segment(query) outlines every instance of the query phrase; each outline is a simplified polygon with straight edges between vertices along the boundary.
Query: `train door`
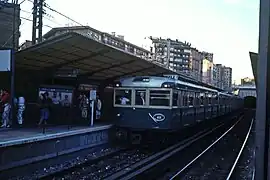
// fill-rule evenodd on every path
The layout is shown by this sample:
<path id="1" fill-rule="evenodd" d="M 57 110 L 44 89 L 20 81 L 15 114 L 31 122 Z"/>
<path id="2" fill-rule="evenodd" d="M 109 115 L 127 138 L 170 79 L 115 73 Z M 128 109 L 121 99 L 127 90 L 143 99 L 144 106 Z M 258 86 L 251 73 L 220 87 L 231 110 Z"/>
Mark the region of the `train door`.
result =
<path id="1" fill-rule="evenodd" d="M 172 93 L 173 93 L 172 96 L 172 110 L 173 116 L 171 124 L 171 128 L 176 129 L 181 128 L 182 124 L 181 123 L 181 113 L 179 101 L 181 95 L 181 91 L 177 90 L 173 90 Z"/>
<path id="2" fill-rule="evenodd" d="M 191 92 L 184 90 L 182 90 L 182 104 L 181 108 L 182 116 L 182 124 L 185 128 L 185 126 L 189 126 L 193 124 L 194 124 L 194 107 L 193 109 L 194 101 L 194 92 L 191 93 Z"/>
<path id="3" fill-rule="evenodd" d="M 114 92 L 113 87 L 109 86 L 105 88 L 103 92 L 101 90 L 100 94 L 100 98 L 102 103 L 101 115 L 101 119 L 102 123 L 104 121 L 108 122 L 107 121 L 111 122 L 113 121 L 112 117 L 114 117 L 115 112 L 114 114 L 113 101 L 113 96 Z"/>

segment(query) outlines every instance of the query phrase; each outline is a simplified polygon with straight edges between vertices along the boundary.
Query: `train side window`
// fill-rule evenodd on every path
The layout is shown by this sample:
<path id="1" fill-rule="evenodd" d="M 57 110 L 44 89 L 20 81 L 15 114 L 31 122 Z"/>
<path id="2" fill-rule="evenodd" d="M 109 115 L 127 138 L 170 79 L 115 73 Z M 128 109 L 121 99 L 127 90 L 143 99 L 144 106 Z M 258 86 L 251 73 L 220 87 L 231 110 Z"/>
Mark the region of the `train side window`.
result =
<path id="1" fill-rule="evenodd" d="M 182 105 L 182 96 L 181 91 L 178 91 L 178 107 L 181 107 Z"/>
<path id="2" fill-rule="evenodd" d="M 135 90 L 135 105 L 142 105 L 140 106 L 146 105 L 146 91 L 144 90 Z"/>
<path id="3" fill-rule="evenodd" d="M 131 99 L 132 91 L 130 90 L 116 89 L 115 92 L 115 104 L 122 105 L 131 105 Z"/>
<path id="4" fill-rule="evenodd" d="M 219 104 L 218 99 L 218 95 L 215 95 L 215 104 Z"/>
<path id="5" fill-rule="evenodd" d="M 201 93 L 197 92 L 195 94 L 195 106 L 200 106 L 200 94 Z"/>
<path id="6" fill-rule="evenodd" d="M 189 92 L 188 105 L 189 106 L 193 106 L 194 104 L 194 94 L 195 96 L 194 92 Z"/>
<path id="7" fill-rule="evenodd" d="M 170 91 L 166 90 L 150 90 L 150 106 L 170 106 Z"/>
<path id="8" fill-rule="evenodd" d="M 208 94 L 208 103 L 210 106 L 213 102 L 212 101 L 212 94 Z"/>
<path id="9" fill-rule="evenodd" d="M 173 106 L 178 106 L 178 91 L 174 91 L 173 94 Z"/>
<path id="10" fill-rule="evenodd" d="M 204 96 L 205 94 L 204 93 L 200 93 L 200 105 L 204 105 Z"/>
<path id="11" fill-rule="evenodd" d="M 188 106 L 188 92 L 184 91 L 182 91 L 182 106 Z"/>

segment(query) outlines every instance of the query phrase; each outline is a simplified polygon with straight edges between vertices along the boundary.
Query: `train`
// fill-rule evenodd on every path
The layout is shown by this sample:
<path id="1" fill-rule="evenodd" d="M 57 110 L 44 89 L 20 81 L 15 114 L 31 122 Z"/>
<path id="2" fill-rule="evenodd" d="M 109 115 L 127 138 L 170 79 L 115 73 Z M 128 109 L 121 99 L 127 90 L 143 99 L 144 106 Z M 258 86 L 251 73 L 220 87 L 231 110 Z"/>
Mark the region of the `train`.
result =
<path id="1" fill-rule="evenodd" d="M 115 112 L 115 121 L 114 123 L 117 129 L 118 136 L 122 136 L 127 137 L 131 132 L 134 139 L 141 139 L 141 133 L 137 132 L 151 131 L 168 132 L 174 132 L 189 127 L 194 126 L 208 119 L 211 119 L 228 114 L 241 108 L 243 104 L 243 100 L 235 95 L 226 93 L 213 88 L 202 86 L 196 84 L 175 79 L 169 77 L 147 76 L 137 76 L 124 78 L 115 83 L 114 89 L 113 104 Z"/>

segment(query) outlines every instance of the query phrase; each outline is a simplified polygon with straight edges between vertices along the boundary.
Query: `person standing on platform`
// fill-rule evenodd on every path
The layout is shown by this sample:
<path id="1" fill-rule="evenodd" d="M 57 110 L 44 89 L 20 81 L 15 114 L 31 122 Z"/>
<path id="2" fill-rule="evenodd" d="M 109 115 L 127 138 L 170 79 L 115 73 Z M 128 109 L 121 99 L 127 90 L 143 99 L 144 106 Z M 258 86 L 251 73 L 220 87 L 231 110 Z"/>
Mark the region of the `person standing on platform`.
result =
<path id="1" fill-rule="evenodd" d="M 85 96 L 87 95 L 83 95 L 81 100 L 80 103 L 81 112 L 81 116 L 83 119 L 87 119 L 88 115 L 88 111 L 89 101 L 87 97 Z"/>
<path id="2" fill-rule="evenodd" d="M 1 101 L 2 102 L 0 102 L 3 108 L 2 119 L 2 126 L 0 127 L 10 127 L 10 121 L 9 123 L 10 115 L 10 109 L 11 107 L 9 102 L 10 98 L 10 97 L 9 93 L 5 90 L 2 92 Z"/>
<path id="3" fill-rule="evenodd" d="M 68 95 L 65 95 L 64 99 L 61 101 L 61 105 L 62 105 L 64 112 L 63 110 L 64 114 L 64 119 L 66 119 L 69 123 L 69 121 L 71 117 L 68 115 L 70 115 L 71 107 L 71 103 L 68 97 Z"/>
<path id="4" fill-rule="evenodd" d="M 45 126 L 46 125 L 49 118 L 50 109 L 51 107 L 52 101 L 49 97 L 49 96 L 48 92 L 44 92 L 46 93 L 42 94 L 42 97 L 40 101 L 41 111 L 41 117 L 38 125 L 41 125 L 44 121 Z"/>
<path id="5" fill-rule="evenodd" d="M 0 89 L 0 121 L 2 126 L 2 120 L 3 108 L 3 104 L 1 102 L 2 97 L 3 93 L 3 91 L 4 90 Z"/>
<path id="6" fill-rule="evenodd" d="M 18 106 L 17 118 L 18 124 L 21 125 L 23 124 L 23 115 L 25 108 L 25 98 L 23 96 L 19 96 L 18 99 L 17 108 Z"/>
<path id="7" fill-rule="evenodd" d="M 99 95 L 97 95 L 96 100 L 96 120 L 99 120 L 101 116 L 101 113 L 102 103 L 99 97 Z"/>

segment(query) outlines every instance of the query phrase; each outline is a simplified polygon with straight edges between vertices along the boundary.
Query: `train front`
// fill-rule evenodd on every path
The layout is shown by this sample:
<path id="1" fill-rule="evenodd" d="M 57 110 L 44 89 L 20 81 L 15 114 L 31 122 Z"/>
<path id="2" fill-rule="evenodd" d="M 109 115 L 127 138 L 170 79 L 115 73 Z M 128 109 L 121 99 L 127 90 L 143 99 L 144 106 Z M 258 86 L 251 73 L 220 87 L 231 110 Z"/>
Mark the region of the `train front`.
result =
<path id="1" fill-rule="evenodd" d="M 172 88 L 169 88 L 168 83 L 164 83 L 162 79 L 157 78 L 155 79 L 147 77 L 138 77 L 134 78 L 127 78 L 121 81 L 114 90 L 114 106 L 116 114 L 114 115 L 116 116 L 115 125 L 120 128 L 124 128 L 129 129 L 140 131 L 141 130 L 166 130 L 171 129 L 170 123 L 172 116 L 171 110 L 172 100 Z"/>

